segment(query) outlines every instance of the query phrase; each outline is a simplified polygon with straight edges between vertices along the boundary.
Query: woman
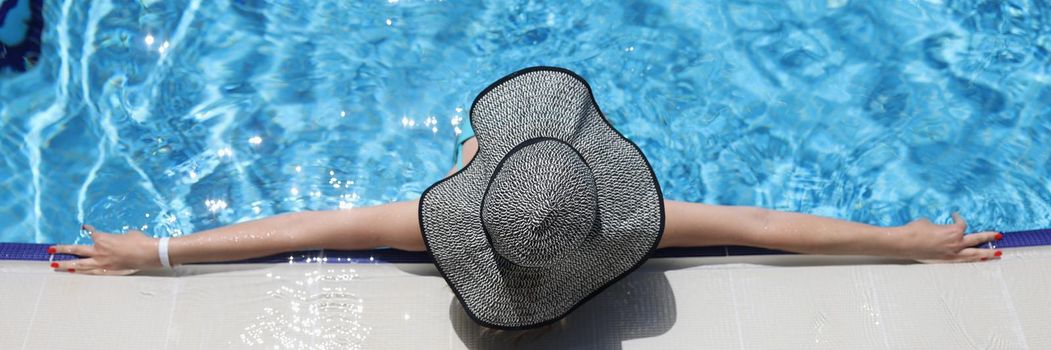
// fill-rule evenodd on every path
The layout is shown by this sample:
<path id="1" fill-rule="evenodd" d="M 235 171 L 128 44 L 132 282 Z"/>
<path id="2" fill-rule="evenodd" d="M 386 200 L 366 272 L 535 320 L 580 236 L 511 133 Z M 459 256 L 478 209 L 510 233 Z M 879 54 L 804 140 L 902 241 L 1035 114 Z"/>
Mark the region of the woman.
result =
<path id="1" fill-rule="evenodd" d="M 460 139 L 459 165 L 444 179 L 426 190 L 420 200 L 345 210 L 292 213 L 213 229 L 168 240 L 151 238 L 134 229 L 123 235 L 106 234 L 86 225 L 95 245 L 56 245 L 48 251 L 83 256 L 80 260 L 51 263 L 58 270 L 89 274 L 129 274 L 145 268 L 197 262 L 229 261 L 306 249 L 360 250 L 381 247 L 431 252 L 437 266 L 471 317 L 482 325 L 502 329 L 528 329 L 556 321 L 641 264 L 655 248 L 742 245 L 813 254 L 870 255 L 914 259 L 927 262 L 973 262 L 1000 258 L 1000 251 L 974 247 L 1003 237 L 999 232 L 986 232 L 964 235 L 967 225 L 962 217 L 953 213 L 954 224 L 936 225 L 924 218 L 900 227 L 880 227 L 828 218 L 749 207 L 708 205 L 664 200 L 648 162 L 636 146 L 611 127 L 597 106 L 587 83 L 575 73 L 560 68 L 534 67 L 518 71 L 494 83 L 479 94 L 471 108 L 471 126 Z"/>

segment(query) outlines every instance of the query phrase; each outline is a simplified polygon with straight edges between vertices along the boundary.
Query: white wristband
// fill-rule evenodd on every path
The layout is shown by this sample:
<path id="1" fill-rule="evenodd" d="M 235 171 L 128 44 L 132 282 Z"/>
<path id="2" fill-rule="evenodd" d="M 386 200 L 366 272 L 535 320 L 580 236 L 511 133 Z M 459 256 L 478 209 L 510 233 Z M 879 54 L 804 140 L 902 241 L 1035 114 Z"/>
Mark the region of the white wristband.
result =
<path id="1" fill-rule="evenodd" d="M 160 239 L 158 247 L 158 253 L 162 266 L 166 268 L 170 268 L 172 267 L 169 260 L 168 246 L 169 242 L 169 237 L 164 237 Z"/>

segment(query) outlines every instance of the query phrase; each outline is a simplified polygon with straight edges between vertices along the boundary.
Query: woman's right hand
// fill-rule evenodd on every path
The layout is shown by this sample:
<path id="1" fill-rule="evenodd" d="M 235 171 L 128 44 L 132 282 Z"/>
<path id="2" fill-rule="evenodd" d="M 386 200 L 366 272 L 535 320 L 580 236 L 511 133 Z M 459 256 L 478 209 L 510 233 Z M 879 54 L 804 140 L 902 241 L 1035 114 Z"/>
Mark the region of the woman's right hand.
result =
<path id="1" fill-rule="evenodd" d="M 51 267 L 59 271 L 66 271 L 76 273 L 102 275 L 127 275 L 137 272 L 141 269 L 161 266 L 158 254 L 158 239 L 152 238 L 137 230 L 130 230 L 125 234 L 115 234 L 100 232 L 90 225 L 85 225 L 81 227 L 91 235 L 94 245 L 56 245 L 49 248 L 49 252 L 79 255 L 82 259 L 52 262 Z"/>
<path id="2" fill-rule="evenodd" d="M 1000 250 L 987 248 L 977 248 L 978 245 L 1002 239 L 1003 235 L 995 231 L 987 231 L 978 233 L 966 234 L 967 223 L 957 212 L 951 215 L 955 223 L 942 225 L 932 223 L 929 219 L 922 219 L 916 220 L 902 227 L 906 234 L 908 246 L 904 252 L 904 257 L 914 259 L 926 263 L 965 262 L 973 262 L 999 259 L 1002 254 Z"/>

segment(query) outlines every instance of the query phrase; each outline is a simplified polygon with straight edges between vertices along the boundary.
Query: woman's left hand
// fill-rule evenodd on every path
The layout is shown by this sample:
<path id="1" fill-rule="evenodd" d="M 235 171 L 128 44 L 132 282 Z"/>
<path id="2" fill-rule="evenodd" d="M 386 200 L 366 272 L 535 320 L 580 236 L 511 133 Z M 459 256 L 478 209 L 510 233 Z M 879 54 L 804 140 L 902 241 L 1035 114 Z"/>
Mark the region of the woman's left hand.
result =
<path id="1" fill-rule="evenodd" d="M 160 266 L 157 249 L 158 239 L 149 237 L 137 230 L 130 230 L 125 234 L 113 234 L 100 232 L 90 225 L 84 225 L 83 229 L 91 235 L 94 245 L 56 245 L 48 248 L 50 254 L 61 253 L 84 257 L 76 260 L 54 261 L 50 266 L 58 271 L 64 271 L 76 273 L 100 275 L 126 275 L 135 273 L 143 268 Z"/>

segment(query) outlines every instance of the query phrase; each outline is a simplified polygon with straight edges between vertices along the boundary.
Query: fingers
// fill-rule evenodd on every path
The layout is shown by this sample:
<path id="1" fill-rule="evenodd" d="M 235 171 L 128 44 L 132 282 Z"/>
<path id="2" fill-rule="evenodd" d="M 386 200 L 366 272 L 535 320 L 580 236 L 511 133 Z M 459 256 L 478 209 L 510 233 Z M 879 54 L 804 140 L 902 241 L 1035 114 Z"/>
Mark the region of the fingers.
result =
<path id="1" fill-rule="evenodd" d="M 84 225 L 85 229 L 89 234 L 94 242 L 98 243 L 100 239 L 104 239 L 109 236 L 111 236 L 114 234 L 107 233 L 100 231 L 95 230 L 94 228 L 89 225 Z"/>
<path id="2" fill-rule="evenodd" d="M 114 270 L 102 268 L 95 268 L 97 269 L 85 270 L 76 270 L 75 273 L 91 275 L 129 275 L 140 271 L 136 269 L 118 270 Z"/>
<path id="3" fill-rule="evenodd" d="M 95 274 L 104 275 L 128 275 L 133 274 L 139 271 L 138 269 L 115 270 L 100 269 L 102 270 L 94 270 Z"/>
<path id="4" fill-rule="evenodd" d="M 993 231 L 987 231 L 985 232 L 968 234 L 963 237 L 963 247 L 975 247 L 988 242 L 997 241 L 1001 240 L 1003 237 L 1002 233 L 997 232 Z"/>
<path id="5" fill-rule="evenodd" d="M 967 224 L 965 220 L 960 216 L 958 212 L 954 212 L 953 211 L 952 216 L 954 223 L 953 225 L 960 227 L 962 230 L 966 231 Z"/>
<path id="6" fill-rule="evenodd" d="M 53 261 L 50 266 L 57 271 L 72 272 L 77 272 L 78 269 L 81 272 L 98 268 L 98 262 L 93 258 L 87 258 L 85 259 L 81 259 L 62 261 Z"/>
<path id="7" fill-rule="evenodd" d="M 95 256 L 95 251 L 93 246 L 85 245 L 55 245 L 50 248 L 54 248 L 54 253 L 49 249 L 49 253 L 53 254 L 60 253 L 63 254 L 68 254 L 86 257 Z"/>
<path id="8" fill-rule="evenodd" d="M 960 262 L 974 262 L 998 259 L 1002 256 L 1002 252 L 1000 250 L 992 249 L 970 248 L 965 248 L 959 252 L 955 260 L 953 261 Z"/>
<path id="9" fill-rule="evenodd" d="M 52 262 L 51 267 L 58 272 L 67 272 L 80 274 L 97 275 L 129 275 L 138 272 L 138 269 L 121 269 L 117 270 L 113 269 L 109 269 L 99 266 L 98 262 L 91 258 L 59 262 Z"/>
<path id="10" fill-rule="evenodd" d="M 113 235 L 113 234 L 100 231 L 96 230 L 97 229 L 93 226 L 86 224 L 82 225 L 82 229 L 87 232 L 95 243 L 98 243 L 100 239 L 104 239 L 108 237 Z"/>
<path id="11" fill-rule="evenodd" d="M 88 257 L 94 256 L 96 253 L 94 245 L 56 245 L 49 247 L 48 254 L 67 254 Z M 96 231 L 95 227 L 86 224 L 80 227 L 91 235 L 93 241 L 97 243 L 100 236 L 105 235 L 105 233 L 99 232 Z"/>
<path id="12" fill-rule="evenodd" d="M 51 261 L 50 266 L 56 271 L 94 275 L 127 275 L 135 273 L 139 271 L 138 269 L 128 269 L 116 270 L 103 267 L 95 258 L 97 251 L 94 245 L 55 245 L 48 248 L 48 254 L 70 254 L 87 258 L 73 260 L 59 261 Z M 109 234 L 97 231 L 95 227 L 90 225 L 84 224 L 81 229 L 88 232 L 97 245 L 100 239 L 108 239 Z M 128 233 L 142 233 L 134 230 Z"/>

